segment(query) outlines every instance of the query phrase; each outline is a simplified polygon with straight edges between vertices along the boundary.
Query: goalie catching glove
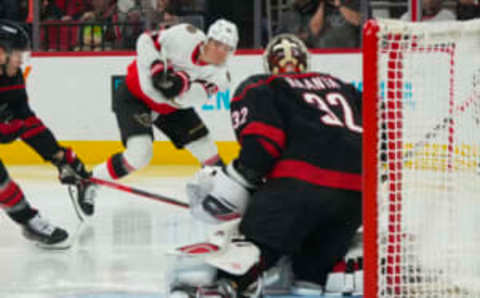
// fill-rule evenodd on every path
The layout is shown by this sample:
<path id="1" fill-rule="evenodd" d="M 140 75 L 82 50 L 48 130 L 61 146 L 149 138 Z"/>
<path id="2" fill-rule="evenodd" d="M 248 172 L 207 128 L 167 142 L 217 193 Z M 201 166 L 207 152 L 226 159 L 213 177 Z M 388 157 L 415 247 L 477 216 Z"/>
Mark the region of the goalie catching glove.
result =
<path id="1" fill-rule="evenodd" d="M 226 168 L 214 167 L 205 167 L 198 172 L 192 182 L 187 183 L 186 190 L 189 199 L 192 216 L 202 221 L 209 223 L 216 224 L 232 220 L 242 216 L 247 206 L 250 195 L 249 189 L 253 188 L 252 184 L 242 177 L 231 163 Z"/>
<path id="2" fill-rule="evenodd" d="M 75 184 L 80 183 L 82 180 L 91 178 L 91 173 L 86 170 L 83 163 L 70 148 L 62 148 L 63 154 L 61 158 L 53 158 L 52 163 L 58 168 L 59 174 L 59 180 L 64 184 Z"/>
<path id="3" fill-rule="evenodd" d="M 167 62 L 157 60 L 152 63 L 151 70 L 151 74 L 153 86 L 157 89 L 169 100 L 181 95 L 185 92 L 189 90 L 190 86 L 190 80 L 189 76 L 186 72 L 180 71 L 174 71 L 173 67 Z"/>

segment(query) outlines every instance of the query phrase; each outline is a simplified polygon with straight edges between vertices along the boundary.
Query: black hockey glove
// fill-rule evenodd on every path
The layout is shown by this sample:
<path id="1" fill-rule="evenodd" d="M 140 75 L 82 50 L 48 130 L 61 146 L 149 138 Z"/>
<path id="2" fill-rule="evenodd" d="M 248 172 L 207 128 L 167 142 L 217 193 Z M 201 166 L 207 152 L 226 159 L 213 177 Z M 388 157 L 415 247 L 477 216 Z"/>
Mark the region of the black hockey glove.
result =
<path id="1" fill-rule="evenodd" d="M 86 170 L 83 163 L 70 148 L 62 148 L 64 153 L 62 159 L 53 159 L 52 163 L 57 166 L 59 173 L 59 180 L 64 184 L 75 184 L 79 183 L 84 179 L 88 179 L 91 177 L 91 173 Z"/>
<path id="2" fill-rule="evenodd" d="M 0 123 L 0 143 L 9 143 L 15 141 L 26 129 L 25 124 L 24 126 L 24 121 L 19 119 L 15 119 L 10 121 Z"/>
<path id="3" fill-rule="evenodd" d="M 190 87 L 190 81 L 189 77 L 187 73 L 182 71 L 174 71 L 172 67 L 168 65 L 165 65 L 162 61 L 157 61 L 152 64 L 151 72 L 152 80 L 154 87 L 160 91 L 168 100 L 172 99 L 182 94 L 187 91 Z"/>

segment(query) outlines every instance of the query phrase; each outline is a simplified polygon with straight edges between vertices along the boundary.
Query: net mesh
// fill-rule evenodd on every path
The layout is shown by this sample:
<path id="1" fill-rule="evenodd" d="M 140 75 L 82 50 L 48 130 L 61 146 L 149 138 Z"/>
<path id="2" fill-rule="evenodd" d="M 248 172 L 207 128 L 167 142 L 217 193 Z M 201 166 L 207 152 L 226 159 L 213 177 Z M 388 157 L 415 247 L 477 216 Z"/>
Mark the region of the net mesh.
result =
<path id="1" fill-rule="evenodd" d="M 378 231 L 378 297 L 480 297 L 480 114 L 480 21 L 412 24 L 395 21 L 379 21 L 377 53 L 378 57 L 378 154 L 378 208 L 379 214 Z"/>

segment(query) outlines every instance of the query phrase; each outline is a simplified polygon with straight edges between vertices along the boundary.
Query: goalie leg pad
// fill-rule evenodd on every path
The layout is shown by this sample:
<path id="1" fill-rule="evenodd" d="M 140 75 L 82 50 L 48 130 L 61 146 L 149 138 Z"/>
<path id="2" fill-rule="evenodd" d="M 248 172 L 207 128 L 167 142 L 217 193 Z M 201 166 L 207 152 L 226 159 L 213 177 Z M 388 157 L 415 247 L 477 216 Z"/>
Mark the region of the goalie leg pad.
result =
<path id="1" fill-rule="evenodd" d="M 187 109 L 181 109 L 175 112 L 165 115 L 161 115 L 154 121 L 154 125 L 169 137 L 176 148 L 181 149 L 186 145 L 208 135 L 208 130 L 202 120 L 193 108 L 189 108 Z"/>

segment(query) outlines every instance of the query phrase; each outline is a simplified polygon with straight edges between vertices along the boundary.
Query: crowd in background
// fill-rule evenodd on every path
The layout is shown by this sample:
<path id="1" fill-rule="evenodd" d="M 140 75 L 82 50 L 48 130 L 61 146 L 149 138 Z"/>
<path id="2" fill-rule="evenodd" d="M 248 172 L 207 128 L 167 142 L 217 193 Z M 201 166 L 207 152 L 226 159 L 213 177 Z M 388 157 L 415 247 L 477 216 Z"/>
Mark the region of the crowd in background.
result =
<path id="1" fill-rule="evenodd" d="M 240 32 L 240 48 L 250 48 L 254 46 L 254 23 L 254 0 L 72 0 L 35 0 L 39 5 L 40 27 L 40 51 L 85 51 L 126 50 L 134 48 L 136 38 L 145 30 L 166 28 L 179 22 L 188 22 L 204 30 L 218 17 L 224 17 L 236 23 Z M 261 44 L 266 44 L 269 35 L 281 33 L 292 33 L 298 35 L 312 48 L 355 48 L 360 46 L 360 30 L 363 23 L 368 17 L 387 17 L 405 20 L 411 19 L 407 10 L 407 0 L 389 0 L 389 4 L 401 3 L 405 5 L 393 5 L 380 8 L 374 5 L 376 0 L 262 0 Z M 422 21 L 466 20 L 475 18 L 480 16 L 479 0 L 422 0 Z M 25 23 L 27 29 L 31 30 L 31 21 L 32 15 L 31 0 L 0 0 L 0 17 Z M 269 6 L 266 1 L 277 3 L 277 10 L 283 4 L 280 9 L 281 16 L 272 27 L 271 19 L 267 21 Z"/>

